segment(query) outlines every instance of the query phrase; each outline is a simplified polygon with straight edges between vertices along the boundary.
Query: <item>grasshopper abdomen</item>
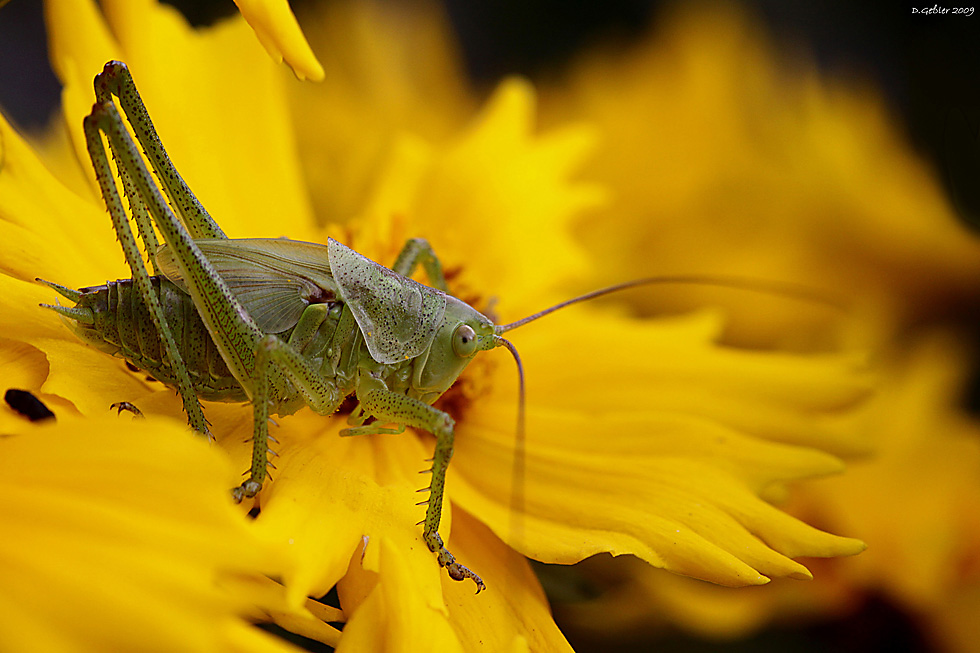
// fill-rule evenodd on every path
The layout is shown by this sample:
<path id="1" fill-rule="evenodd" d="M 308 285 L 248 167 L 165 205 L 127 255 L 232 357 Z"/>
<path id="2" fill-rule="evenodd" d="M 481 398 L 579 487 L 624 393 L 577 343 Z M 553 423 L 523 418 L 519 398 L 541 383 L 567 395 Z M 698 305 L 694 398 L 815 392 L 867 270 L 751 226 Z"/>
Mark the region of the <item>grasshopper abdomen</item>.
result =
<path id="1" fill-rule="evenodd" d="M 126 279 L 80 289 L 78 298 L 70 313 L 51 307 L 63 315 L 68 326 L 86 343 L 102 351 L 126 360 L 155 379 L 172 387 L 176 386 L 176 378 L 171 365 L 162 351 L 159 337 L 153 326 L 150 316 L 132 280 Z M 229 370 L 196 310 L 190 297 L 165 278 L 151 277 L 151 288 L 158 298 L 168 324 L 174 333 L 183 359 L 187 367 L 195 393 L 203 400 L 234 402 L 248 400 L 245 391 Z"/>

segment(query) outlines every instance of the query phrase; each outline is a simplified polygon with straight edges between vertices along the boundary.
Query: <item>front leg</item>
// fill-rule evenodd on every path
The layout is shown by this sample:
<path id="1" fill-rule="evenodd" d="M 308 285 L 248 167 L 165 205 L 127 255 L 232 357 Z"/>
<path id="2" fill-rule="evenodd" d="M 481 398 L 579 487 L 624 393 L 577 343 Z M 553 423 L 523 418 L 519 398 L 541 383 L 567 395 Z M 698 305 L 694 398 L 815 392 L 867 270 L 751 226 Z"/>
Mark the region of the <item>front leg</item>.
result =
<path id="1" fill-rule="evenodd" d="M 477 584 L 477 594 L 486 587 L 478 575 L 457 561 L 454 556 L 446 547 L 438 531 L 441 519 L 446 473 L 453 453 L 454 431 L 454 420 L 446 413 L 409 396 L 392 392 L 379 380 L 363 372 L 358 379 L 357 397 L 364 411 L 382 422 L 389 421 L 429 431 L 437 438 L 432 462 L 430 492 L 424 522 L 423 539 L 430 550 L 435 553 L 440 566 L 445 567 L 452 578 L 456 580 L 472 579 Z"/>
<path id="2" fill-rule="evenodd" d="M 253 436 L 252 461 L 248 479 L 232 491 L 235 502 L 255 496 L 261 489 L 268 472 L 268 430 L 269 408 L 273 401 L 273 387 L 284 387 L 282 376 L 287 379 L 308 405 L 318 414 L 327 415 L 335 411 L 344 399 L 344 395 L 331 380 L 325 378 L 292 346 L 274 335 L 266 335 L 257 345 L 255 354 L 256 364 L 252 379 L 254 393 L 252 398 L 253 410 Z"/>

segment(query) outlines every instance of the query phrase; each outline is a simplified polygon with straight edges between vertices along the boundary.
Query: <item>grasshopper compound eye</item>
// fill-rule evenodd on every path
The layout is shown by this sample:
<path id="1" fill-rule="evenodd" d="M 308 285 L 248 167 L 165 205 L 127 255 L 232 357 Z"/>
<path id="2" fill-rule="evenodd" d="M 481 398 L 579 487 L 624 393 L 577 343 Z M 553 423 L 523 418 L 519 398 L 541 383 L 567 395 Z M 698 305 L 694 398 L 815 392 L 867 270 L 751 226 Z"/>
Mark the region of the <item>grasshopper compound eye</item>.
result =
<path id="1" fill-rule="evenodd" d="M 453 349 L 456 355 L 462 358 L 468 358 L 473 356 L 477 349 L 477 341 L 476 334 L 473 328 L 466 324 L 460 324 L 455 328 L 452 338 L 452 343 Z"/>

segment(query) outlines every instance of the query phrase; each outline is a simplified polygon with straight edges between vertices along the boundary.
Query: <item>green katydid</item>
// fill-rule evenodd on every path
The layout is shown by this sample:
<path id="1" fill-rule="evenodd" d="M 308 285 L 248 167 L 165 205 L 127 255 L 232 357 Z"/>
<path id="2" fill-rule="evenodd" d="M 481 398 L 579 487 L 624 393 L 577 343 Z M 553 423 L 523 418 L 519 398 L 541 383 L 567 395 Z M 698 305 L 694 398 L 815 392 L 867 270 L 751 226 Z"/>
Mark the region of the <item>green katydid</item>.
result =
<path id="1" fill-rule="evenodd" d="M 453 579 L 473 579 L 478 592 L 486 587 L 479 576 L 455 560 L 439 534 L 446 471 L 453 452 L 454 419 L 431 404 L 450 387 L 477 352 L 503 346 L 514 356 L 519 376 L 517 467 L 522 464 L 524 377 L 518 350 L 500 335 L 565 306 L 638 285 L 654 283 L 705 283 L 813 297 L 803 289 L 751 280 L 717 279 L 692 275 L 640 279 L 582 295 L 508 325 L 498 325 L 467 304 L 449 294 L 439 261 L 425 239 L 410 239 L 390 270 L 332 239 L 325 245 L 281 239 L 228 239 L 193 194 L 170 161 L 124 63 L 111 60 L 95 79 L 96 102 L 84 122 L 84 134 L 101 191 L 133 278 L 77 290 L 42 280 L 75 306 L 43 305 L 61 314 L 82 340 L 108 353 L 122 357 L 179 391 L 191 428 L 208 436 L 208 426 L 199 400 L 250 401 L 253 407 L 253 455 L 248 479 L 232 492 L 237 501 L 257 495 L 267 475 L 269 414 L 288 415 L 305 405 L 322 415 L 332 414 L 351 393 L 359 402 L 341 435 L 399 433 L 408 426 L 432 433 L 436 439 L 422 539 Z M 110 166 L 106 145 L 114 158 L 122 187 L 154 273 L 151 277 L 144 264 Z M 117 108 L 116 97 L 161 185 L 155 183 Z M 408 278 L 419 265 L 425 270 L 432 288 Z M 166 245 L 159 245 L 153 225 L 161 232 Z"/>

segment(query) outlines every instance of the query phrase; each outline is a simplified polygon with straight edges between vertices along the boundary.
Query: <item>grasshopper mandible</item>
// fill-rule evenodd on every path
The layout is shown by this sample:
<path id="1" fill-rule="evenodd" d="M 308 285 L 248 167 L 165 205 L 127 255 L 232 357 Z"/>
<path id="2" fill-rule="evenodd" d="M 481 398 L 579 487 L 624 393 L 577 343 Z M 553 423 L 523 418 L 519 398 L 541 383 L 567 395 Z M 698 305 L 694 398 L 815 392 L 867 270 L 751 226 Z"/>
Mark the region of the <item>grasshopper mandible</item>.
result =
<path id="1" fill-rule="evenodd" d="M 454 580 L 473 579 L 479 592 L 486 587 L 480 576 L 458 562 L 444 544 L 439 529 L 447 468 L 453 453 L 454 419 L 431 404 L 448 390 L 477 352 L 503 346 L 513 354 L 519 376 L 517 466 L 523 449 L 524 371 L 516 348 L 500 335 L 565 306 L 646 283 L 705 283 L 771 291 L 775 285 L 751 280 L 721 280 L 693 275 L 639 279 L 582 295 L 508 325 L 494 325 L 489 318 L 448 293 L 440 262 L 425 239 L 409 239 L 390 270 L 332 239 L 325 245 L 281 239 L 228 239 L 177 172 L 154 128 L 126 64 L 111 60 L 95 78 L 96 102 L 83 124 L 87 147 L 106 206 L 133 278 L 76 290 L 39 279 L 75 305 L 41 305 L 61 314 L 81 340 L 110 354 L 120 356 L 178 391 L 190 426 L 201 435 L 210 436 L 199 399 L 236 402 L 250 401 L 253 407 L 253 453 L 248 479 L 232 491 L 236 501 L 258 494 L 267 476 L 269 415 L 290 415 L 305 405 L 322 415 L 334 413 L 349 394 L 359 401 L 341 436 L 402 432 L 407 426 L 431 432 L 436 438 L 422 539 Z M 107 143 L 154 274 L 146 270 L 110 165 Z M 158 180 L 158 188 L 116 105 L 116 97 Z M 419 265 L 424 269 L 432 288 L 408 278 Z M 797 288 L 775 287 L 775 291 L 802 294 Z M 166 244 L 157 242 L 154 226 L 160 231 Z"/>

